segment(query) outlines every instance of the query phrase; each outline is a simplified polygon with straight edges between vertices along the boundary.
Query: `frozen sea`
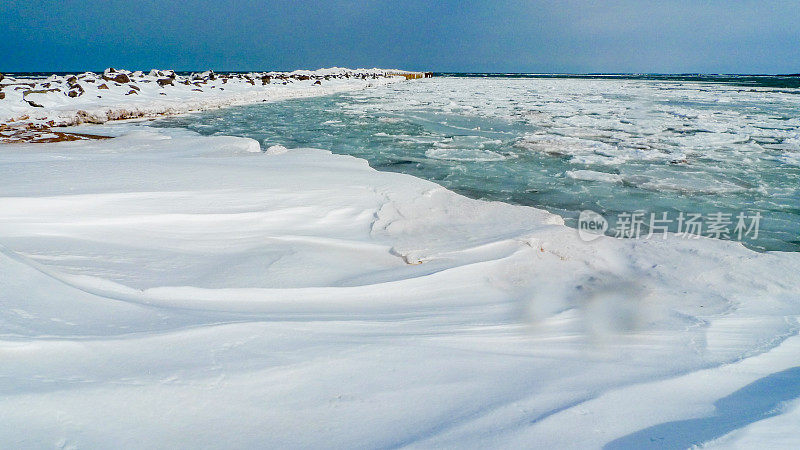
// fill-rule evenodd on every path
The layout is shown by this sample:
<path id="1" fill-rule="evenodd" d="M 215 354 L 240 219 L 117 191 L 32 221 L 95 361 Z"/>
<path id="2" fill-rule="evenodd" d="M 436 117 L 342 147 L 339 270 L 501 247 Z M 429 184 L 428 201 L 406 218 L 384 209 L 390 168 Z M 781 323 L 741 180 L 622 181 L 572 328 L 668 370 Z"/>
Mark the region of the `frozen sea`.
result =
<path id="1" fill-rule="evenodd" d="M 678 76 L 599 76 L 593 77 L 452 75 L 332 96 L 252 105 L 162 119 L 156 126 L 183 127 L 208 135 L 234 135 L 256 138 L 265 149 L 273 145 L 321 148 L 366 159 L 378 170 L 406 173 L 435 182 L 470 197 L 539 207 L 562 216 L 574 227 L 581 210 L 600 212 L 609 222 L 607 234 L 625 234 L 625 223 L 640 218 L 642 238 L 653 224 L 671 231 L 742 241 L 755 250 L 799 251 L 800 247 L 800 94 L 796 77 Z M 699 228 L 689 229 L 681 214 L 700 223 Z"/>
<path id="2" fill-rule="evenodd" d="M 201 94 L 180 83 L 165 102 L 157 85 L 143 85 L 144 95 L 75 99 L 51 92 L 44 113 L 69 119 L 86 107 L 108 118 L 123 109 L 156 114 L 251 102 L 276 101 L 162 120 L 153 128 L 138 122 L 79 126 L 82 133 L 104 133 L 116 139 L 1 145 L 0 167 L 0 448 L 643 448 L 800 448 L 800 334 L 800 252 L 752 251 L 726 239 L 632 239 L 597 236 L 587 243 L 557 215 L 519 203 L 543 206 L 572 220 L 583 207 L 600 211 L 611 219 L 635 208 L 711 214 L 718 208 L 765 216 L 761 235 L 746 244 L 757 249 L 796 248 L 797 125 L 794 88 L 770 78 L 698 79 L 644 77 L 568 78 L 443 77 L 379 87 L 380 82 L 350 78 L 317 86 L 310 80 L 264 86 L 232 81 Z M 427 178 L 473 197 L 504 201 L 473 200 L 420 177 Z M 344 92 L 315 100 L 276 100 Z"/>

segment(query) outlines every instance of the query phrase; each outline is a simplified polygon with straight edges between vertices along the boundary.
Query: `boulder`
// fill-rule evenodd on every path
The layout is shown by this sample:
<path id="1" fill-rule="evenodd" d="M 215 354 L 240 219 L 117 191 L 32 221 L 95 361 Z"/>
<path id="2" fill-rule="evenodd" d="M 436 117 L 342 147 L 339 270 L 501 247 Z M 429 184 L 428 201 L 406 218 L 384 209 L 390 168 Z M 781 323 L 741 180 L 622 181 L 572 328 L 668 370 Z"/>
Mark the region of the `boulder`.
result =
<path id="1" fill-rule="evenodd" d="M 138 91 L 133 89 L 129 90 L 129 92 L 124 95 L 128 95 L 137 94 L 138 96 Z"/>
<path id="2" fill-rule="evenodd" d="M 66 95 L 71 98 L 79 97 L 80 96 L 84 94 L 84 90 L 81 85 L 76 82 L 75 84 L 71 85 L 69 91 L 66 92 Z"/>
<path id="3" fill-rule="evenodd" d="M 4 78 L 4 76 L 1 72 L 0 74 L 0 80 L 1 82 Z"/>
<path id="4" fill-rule="evenodd" d="M 322 84 L 320 80 L 315 81 L 313 84 L 316 85 L 320 85 Z"/>
<path id="5" fill-rule="evenodd" d="M 5 93 L 1 91 L 0 92 L 0 100 L 6 99 L 5 98 Z"/>
<path id="6" fill-rule="evenodd" d="M 266 75 L 265 75 L 261 77 L 262 85 L 265 85 L 270 84 L 271 78 L 270 76 Z"/>
<path id="7" fill-rule="evenodd" d="M 99 84 L 98 89 L 104 89 L 106 90 L 110 88 L 107 86 L 108 85 L 104 83 L 100 85 Z"/>
<path id="8" fill-rule="evenodd" d="M 163 87 L 167 85 L 173 85 L 173 79 L 171 78 L 161 78 L 163 79 L 158 79 L 156 80 L 159 85 L 159 86 Z"/>
<path id="9" fill-rule="evenodd" d="M 128 83 L 131 81 L 127 74 L 121 73 L 113 74 L 115 73 L 113 73 L 108 75 L 104 75 L 103 78 L 109 81 L 113 81 L 117 83 L 124 84 Z"/>
<path id="10" fill-rule="evenodd" d="M 212 80 L 212 81 L 216 79 L 216 74 L 211 70 L 200 73 L 196 73 L 192 74 L 192 79 L 195 80 L 201 80 L 205 81 L 208 80 Z"/>

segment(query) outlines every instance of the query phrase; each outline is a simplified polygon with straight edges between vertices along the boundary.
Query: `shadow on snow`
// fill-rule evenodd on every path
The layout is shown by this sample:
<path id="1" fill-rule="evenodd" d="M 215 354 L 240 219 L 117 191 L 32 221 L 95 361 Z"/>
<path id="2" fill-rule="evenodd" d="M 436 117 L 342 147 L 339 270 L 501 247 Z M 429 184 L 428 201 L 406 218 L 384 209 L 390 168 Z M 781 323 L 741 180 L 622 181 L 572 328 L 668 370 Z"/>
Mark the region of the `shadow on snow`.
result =
<path id="1" fill-rule="evenodd" d="M 708 417 L 662 423 L 619 438 L 607 444 L 604 449 L 654 448 L 667 449 L 683 449 L 712 440 L 754 422 L 780 414 L 782 403 L 800 397 L 800 366 L 766 376 L 715 402 L 716 414 Z"/>

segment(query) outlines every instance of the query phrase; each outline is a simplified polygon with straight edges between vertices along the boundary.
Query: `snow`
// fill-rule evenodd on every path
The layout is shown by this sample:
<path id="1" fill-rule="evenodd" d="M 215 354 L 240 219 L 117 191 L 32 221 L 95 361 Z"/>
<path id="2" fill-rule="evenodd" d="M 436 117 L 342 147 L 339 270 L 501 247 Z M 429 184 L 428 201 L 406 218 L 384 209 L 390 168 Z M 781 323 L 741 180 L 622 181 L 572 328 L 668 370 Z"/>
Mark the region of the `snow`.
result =
<path id="1" fill-rule="evenodd" d="M 111 140 L 5 145 L 0 152 L 0 364 L 0 442 L 15 448 L 279 447 L 545 447 L 646 446 L 661 443 L 733 445 L 790 443 L 797 412 L 797 374 L 800 254 L 755 253 L 734 242 L 710 239 L 620 240 L 603 236 L 587 244 L 557 216 L 538 209 L 469 199 L 413 176 L 372 170 L 363 160 L 319 150 L 272 146 L 263 154 L 255 140 L 222 136 L 204 137 L 182 130 L 158 129 L 129 123 L 80 127 L 87 132 L 119 136 Z M 182 111 L 196 104 L 188 101 L 171 106 Z"/>
<path id="2" fill-rule="evenodd" d="M 330 94 L 391 83 L 405 79 L 393 75 L 410 72 L 393 69 L 357 69 L 333 68 L 312 71 L 274 72 L 217 75 L 210 71 L 179 77 L 171 70 L 151 70 L 148 74 L 108 68 L 101 75 L 88 72 L 73 77 L 53 75 L 44 80 L 6 77 L 0 85 L 7 98 L 0 100 L 0 123 L 24 121 L 59 126 L 86 123 L 101 123 L 112 120 L 154 116 L 210 109 L 229 106 Z M 75 98 L 66 94 L 76 84 L 84 92 Z M 118 83 L 113 80 L 120 75 L 128 76 L 129 82 Z M 265 75 L 271 77 L 269 84 L 263 84 L 262 79 Z M 162 87 L 159 82 L 171 78 L 171 82 Z"/>
<path id="3" fill-rule="evenodd" d="M 619 174 L 615 174 L 603 172 L 599 172 L 590 170 L 573 170 L 571 171 L 566 171 L 565 175 L 570 178 L 578 180 L 603 182 L 610 183 L 618 183 L 622 182 L 622 178 Z"/>

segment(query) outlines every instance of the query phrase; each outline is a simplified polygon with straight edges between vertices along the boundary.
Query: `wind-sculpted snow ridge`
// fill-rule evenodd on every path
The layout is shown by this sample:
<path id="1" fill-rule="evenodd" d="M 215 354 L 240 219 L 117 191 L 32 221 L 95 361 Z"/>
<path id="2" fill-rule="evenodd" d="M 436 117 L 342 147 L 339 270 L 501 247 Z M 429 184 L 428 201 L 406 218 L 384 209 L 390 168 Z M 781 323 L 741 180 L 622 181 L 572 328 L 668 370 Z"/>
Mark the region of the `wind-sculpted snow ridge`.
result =
<path id="1" fill-rule="evenodd" d="M 0 126 L 18 123 L 52 126 L 74 125 L 84 123 L 103 123 L 107 121 L 178 113 L 259 102 L 320 95 L 380 85 L 406 79 L 400 75 L 410 72 L 398 70 L 376 69 L 352 69 L 336 68 L 287 72 L 263 72 L 220 74 L 209 71 L 183 76 L 171 70 L 152 70 L 148 73 L 108 68 L 101 74 L 90 72 L 66 76 L 54 75 L 44 79 L 0 77 Z"/>
<path id="2" fill-rule="evenodd" d="M 105 125 L 118 139 L 4 146 L 0 161 L 0 441 L 13 448 L 270 447 L 319 448 L 366 447 L 611 447 L 744 442 L 756 436 L 785 443 L 793 436 L 764 434 L 762 418 L 792 430 L 782 411 L 796 418 L 797 376 L 800 254 L 753 252 L 736 243 L 711 239 L 619 240 L 603 236 L 587 244 L 557 216 L 538 209 L 469 199 L 412 176 L 374 171 L 362 160 L 321 150 L 276 148 L 265 154 L 254 140 L 122 124 Z"/>

